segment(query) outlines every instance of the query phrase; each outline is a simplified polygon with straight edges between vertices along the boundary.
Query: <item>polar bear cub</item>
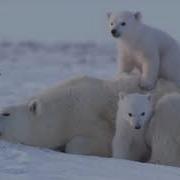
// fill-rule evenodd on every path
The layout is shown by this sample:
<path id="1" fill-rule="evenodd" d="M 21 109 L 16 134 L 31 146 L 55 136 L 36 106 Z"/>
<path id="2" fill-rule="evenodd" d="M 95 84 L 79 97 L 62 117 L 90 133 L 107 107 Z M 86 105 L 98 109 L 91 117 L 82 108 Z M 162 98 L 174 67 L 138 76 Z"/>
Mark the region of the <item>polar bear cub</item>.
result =
<path id="1" fill-rule="evenodd" d="M 149 153 L 145 143 L 144 142 L 144 134 L 146 126 L 145 126 L 150 119 L 153 113 L 153 108 L 152 95 L 148 94 L 147 95 L 136 93 L 125 95 L 121 93 L 119 95 L 118 109 L 117 113 L 115 131 L 115 135 L 113 139 L 112 146 L 113 157 L 124 159 L 134 160 L 141 161 L 145 161 L 149 155 Z"/>
<path id="2" fill-rule="evenodd" d="M 131 72 L 135 67 L 140 70 L 141 75 L 140 86 L 148 90 L 154 88 L 156 82 L 158 77 L 159 77 L 173 81 L 178 85 L 180 85 L 180 48 L 177 42 L 168 34 L 160 30 L 151 27 L 147 25 L 142 22 L 142 16 L 140 12 L 134 12 L 125 11 L 116 14 L 108 13 L 108 17 L 110 29 L 112 36 L 118 40 L 119 64 L 119 72 Z"/>

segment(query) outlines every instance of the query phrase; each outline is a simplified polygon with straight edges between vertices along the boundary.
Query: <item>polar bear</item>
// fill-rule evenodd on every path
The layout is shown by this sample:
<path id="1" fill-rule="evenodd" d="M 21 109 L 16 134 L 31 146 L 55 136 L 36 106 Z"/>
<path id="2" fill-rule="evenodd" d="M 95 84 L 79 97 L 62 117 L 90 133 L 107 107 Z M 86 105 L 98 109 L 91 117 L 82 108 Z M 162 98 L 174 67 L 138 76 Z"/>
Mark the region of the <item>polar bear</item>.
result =
<path id="1" fill-rule="evenodd" d="M 138 77 L 132 76 L 124 76 L 118 80 L 103 80 L 84 76 L 82 77 L 77 77 L 67 81 L 59 85 L 48 89 L 36 96 L 31 98 L 27 102 L 17 105 L 0 109 L 0 128 L 1 138 L 12 142 L 35 146 L 50 148 L 55 149 L 65 147 L 65 152 L 70 153 L 105 156 L 111 156 L 111 142 L 114 130 L 114 122 L 117 106 L 118 92 L 121 91 L 130 92 L 139 91 L 138 82 Z"/>
<path id="2" fill-rule="evenodd" d="M 22 103 L 22 104 L 0 109 L 0 138 L 6 140 L 17 143 L 22 143 L 28 145 L 50 148 L 54 149 L 58 147 L 65 147 L 65 152 L 79 154 L 104 156 L 108 157 L 111 156 L 111 150 L 112 138 L 114 134 L 115 120 L 117 109 L 118 96 L 119 92 L 133 93 L 142 91 L 139 87 L 139 76 L 129 74 L 125 74 L 115 80 L 103 80 L 84 76 L 74 78 L 54 87 L 52 87 Z M 157 99 L 168 92 L 175 92 L 179 90 L 173 83 L 163 80 L 159 80 L 155 89 L 154 89 Z"/>
<path id="3" fill-rule="evenodd" d="M 150 152 L 145 142 L 145 138 L 144 137 L 146 130 L 146 126 L 145 126 L 151 118 L 151 117 L 153 113 L 153 104 L 152 95 L 150 94 L 141 94 L 137 93 L 129 94 L 124 94 L 120 91 L 119 98 L 117 115 L 116 117 L 115 134 L 113 138 L 112 145 L 112 156 L 116 158 L 126 159 L 130 160 L 139 161 L 147 161 Z"/>
<path id="4" fill-rule="evenodd" d="M 162 31 L 147 25 L 142 22 L 142 16 L 140 12 L 135 12 L 125 11 L 114 14 L 110 13 L 107 14 L 108 18 L 109 25 L 112 36 L 116 38 L 118 43 L 119 61 L 119 72 L 131 72 L 135 66 L 140 71 L 141 75 L 140 86 L 148 90 L 153 89 L 158 78 L 159 77 L 173 81 L 179 86 L 180 84 L 180 48 L 177 42 L 168 34 Z"/>
<path id="5" fill-rule="evenodd" d="M 155 109 L 155 114 L 151 120 L 150 120 L 147 131 L 146 136 L 147 145 L 151 148 L 151 152 L 150 163 L 151 163 L 174 166 L 180 166 L 180 94 L 178 93 L 172 93 L 162 97 L 158 102 Z"/>

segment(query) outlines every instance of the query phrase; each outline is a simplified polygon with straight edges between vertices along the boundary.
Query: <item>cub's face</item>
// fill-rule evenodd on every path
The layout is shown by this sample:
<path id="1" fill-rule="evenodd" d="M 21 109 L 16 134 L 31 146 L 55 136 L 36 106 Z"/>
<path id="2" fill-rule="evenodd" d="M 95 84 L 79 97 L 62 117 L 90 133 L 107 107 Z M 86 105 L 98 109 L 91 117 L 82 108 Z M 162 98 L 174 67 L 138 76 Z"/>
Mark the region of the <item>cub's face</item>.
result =
<path id="1" fill-rule="evenodd" d="M 120 113 L 121 113 L 120 116 L 126 121 L 135 129 L 139 129 L 143 128 L 145 124 L 149 121 L 152 115 L 153 106 L 152 99 L 151 95 L 144 95 L 136 93 L 133 94 L 125 95 L 120 94 L 119 97 L 120 98 L 119 103 L 119 108 L 121 108 Z"/>
<path id="2" fill-rule="evenodd" d="M 109 28 L 111 33 L 113 37 L 118 38 L 132 37 L 133 31 L 134 33 L 134 28 L 135 28 L 138 22 L 140 22 L 141 16 L 140 12 L 132 13 L 133 12 L 124 11 L 126 12 L 121 12 L 116 14 L 108 13 L 107 14 L 109 24 Z"/>

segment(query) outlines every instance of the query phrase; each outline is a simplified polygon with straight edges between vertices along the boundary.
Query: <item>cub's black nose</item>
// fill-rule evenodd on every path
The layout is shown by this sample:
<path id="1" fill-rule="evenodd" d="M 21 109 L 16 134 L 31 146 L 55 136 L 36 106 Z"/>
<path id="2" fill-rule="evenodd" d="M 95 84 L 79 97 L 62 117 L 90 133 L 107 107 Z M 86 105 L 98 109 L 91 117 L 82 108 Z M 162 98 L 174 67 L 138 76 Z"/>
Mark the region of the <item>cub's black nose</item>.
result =
<path id="1" fill-rule="evenodd" d="M 112 35 L 116 35 L 117 34 L 117 30 L 116 29 L 112 29 L 111 31 Z"/>

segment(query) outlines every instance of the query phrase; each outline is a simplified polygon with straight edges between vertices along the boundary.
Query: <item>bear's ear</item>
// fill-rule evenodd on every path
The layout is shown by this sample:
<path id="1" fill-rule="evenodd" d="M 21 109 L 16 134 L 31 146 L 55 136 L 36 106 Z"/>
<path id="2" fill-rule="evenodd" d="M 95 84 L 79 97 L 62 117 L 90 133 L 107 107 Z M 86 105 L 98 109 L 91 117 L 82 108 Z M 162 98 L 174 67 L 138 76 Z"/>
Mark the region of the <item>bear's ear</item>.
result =
<path id="1" fill-rule="evenodd" d="M 108 19 L 111 17 L 112 13 L 113 12 L 107 12 L 106 14 Z"/>
<path id="2" fill-rule="evenodd" d="M 28 104 L 28 108 L 30 112 L 36 115 L 40 113 L 41 111 L 41 104 L 39 100 L 38 99 L 35 99 L 31 100 Z"/>
<path id="3" fill-rule="evenodd" d="M 135 12 L 134 15 L 135 19 L 139 21 L 141 21 L 142 17 L 142 16 L 141 12 L 137 11 L 139 12 Z"/>
<path id="4" fill-rule="evenodd" d="M 120 92 L 119 95 L 119 100 L 123 100 L 126 95 L 126 93 L 122 92 Z"/>

